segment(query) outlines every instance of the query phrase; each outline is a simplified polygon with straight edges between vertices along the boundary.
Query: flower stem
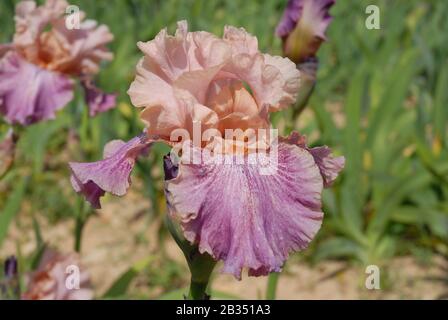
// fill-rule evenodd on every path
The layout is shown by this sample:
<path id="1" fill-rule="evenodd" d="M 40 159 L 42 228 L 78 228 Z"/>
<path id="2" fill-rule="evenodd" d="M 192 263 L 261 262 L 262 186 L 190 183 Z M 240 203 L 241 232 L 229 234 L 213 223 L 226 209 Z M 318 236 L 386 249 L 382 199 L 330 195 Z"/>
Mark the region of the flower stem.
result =
<path id="1" fill-rule="evenodd" d="M 191 278 L 190 286 L 188 295 L 185 299 L 194 300 L 207 300 L 211 298 L 207 293 L 207 289 L 211 274 L 216 264 L 216 262 L 211 256 L 206 253 L 200 253 L 197 245 L 191 245 L 181 234 L 179 230 L 168 216 L 165 217 L 165 222 L 169 231 L 184 254 L 190 270 Z"/>
<path id="2" fill-rule="evenodd" d="M 85 223 L 81 217 L 77 217 L 76 219 L 75 230 L 75 244 L 74 248 L 77 253 L 80 253 L 81 249 L 81 245 L 82 235 L 83 228 Z"/>
<path id="3" fill-rule="evenodd" d="M 190 287 L 189 291 L 188 300 L 207 300 L 211 297 L 207 295 L 206 291 L 208 284 L 208 283 L 195 282 L 192 278 L 191 280 Z"/>
<path id="4" fill-rule="evenodd" d="M 275 300 L 276 298 L 276 291 L 279 277 L 280 273 L 270 273 L 268 277 L 268 284 L 266 294 L 266 299 L 271 300 Z"/>
<path id="5" fill-rule="evenodd" d="M 89 207 L 86 207 L 84 200 L 80 198 L 77 199 L 77 204 L 75 214 L 75 226 L 74 235 L 75 239 L 74 246 L 74 250 L 78 253 L 82 252 L 81 251 L 82 241 L 82 236 L 84 228 L 90 216 L 91 212 Z"/>

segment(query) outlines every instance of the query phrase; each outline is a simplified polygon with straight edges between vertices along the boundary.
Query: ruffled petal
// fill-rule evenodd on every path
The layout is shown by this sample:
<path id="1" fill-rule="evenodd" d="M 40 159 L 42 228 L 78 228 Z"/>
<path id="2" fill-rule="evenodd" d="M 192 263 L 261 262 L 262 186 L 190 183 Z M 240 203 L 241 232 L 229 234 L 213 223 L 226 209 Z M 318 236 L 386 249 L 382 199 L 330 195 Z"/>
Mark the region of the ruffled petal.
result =
<path id="1" fill-rule="evenodd" d="M 47 67 L 53 70 L 57 70 L 61 72 L 78 76 L 81 75 L 93 75 L 98 73 L 100 69 L 100 65 L 101 61 L 111 61 L 113 58 L 113 53 L 107 48 L 107 44 L 113 40 L 114 36 L 106 25 L 98 25 L 96 21 L 92 20 L 86 20 L 80 23 L 80 28 L 71 30 L 66 28 L 66 16 L 54 22 L 52 32 L 49 38 L 54 37 L 58 41 L 65 54 L 58 56 L 53 55 Z M 82 17 L 85 14 L 80 13 Z M 41 40 L 45 40 L 44 36 Z"/>
<path id="2" fill-rule="evenodd" d="M 146 124 L 149 133 L 158 135 L 166 140 L 175 129 L 186 129 L 191 135 L 192 119 L 208 121 L 207 127 L 224 131 L 224 129 L 242 129 L 234 126 L 241 124 L 257 129 L 266 127 L 267 111 L 276 111 L 287 107 L 295 102 L 299 85 L 300 74 L 295 65 L 286 58 L 276 57 L 261 54 L 258 50 L 257 39 L 242 28 L 226 26 L 222 40 L 207 32 L 188 32 L 186 21 L 180 21 L 175 36 L 168 35 L 166 28 L 160 32 L 154 40 L 144 43 L 139 41 L 138 46 L 145 55 L 137 66 L 137 75 L 128 92 L 133 104 L 138 107 L 146 107 L 140 116 Z M 214 124 L 216 116 L 219 120 Z M 194 100 L 186 103 L 185 100 Z"/>
<path id="3" fill-rule="evenodd" d="M 318 166 L 324 181 L 324 186 L 329 188 L 337 177 L 340 171 L 344 168 L 345 163 L 345 159 L 343 156 L 337 157 L 333 157 L 331 149 L 326 146 L 321 147 L 317 147 L 309 149 L 310 153 L 314 156 L 315 161 Z"/>
<path id="4" fill-rule="evenodd" d="M 298 92 L 300 77 L 300 73 L 294 64 L 288 58 L 274 57 L 267 55 L 257 54 L 253 56 L 242 53 L 233 57 L 232 62 L 224 67 L 223 70 L 235 75 L 244 81 L 249 85 L 256 100 L 259 106 L 268 106 L 271 111 L 277 111 L 287 107 L 294 103 Z"/>
<path id="5" fill-rule="evenodd" d="M 258 41 L 256 37 L 250 34 L 243 28 L 238 28 L 231 26 L 225 25 L 224 30 L 223 39 L 227 41 L 231 45 L 232 49 L 232 54 L 234 55 L 243 54 L 254 55 L 258 53 Z"/>
<path id="6" fill-rule="evenodd" d="M 130 175 L 138 156 L 142 154 L 152 141 L 145 132 L 144 133 L 130 140 L 126 143 L 122 141 L 113 141 L 106 145 L 104 149 L 104 160 L 90 163 L 79 163 L 73 162 L 69 163 L 72 174 L 71 181 L 73 187 L 75 191 L 84 195 L 87 201 L 89 201 L 94 208 L 101 208 L 99 198 L 108 192 L 118 196 L 123 196 L 127 191 L 130 185 Z"/>
<path id="7" fill-rule="evenodd" d="M 105 93 L 98 88 L 91 80 L 86 80 L 81 82 L 85 93 L 85 100 L 88 105 L 89 109 L 89 115 L 92 117 L 99 113 L 101 113 L 111 109 L 116 106 L 116 102 L 117 94 L 109 94 Z"/>
<path id="8" fill-rule="evenodd" d="M 15 52 L 11 52 L 6 55 L 0 63 L 0 111 L 9 123 L 17 123 L 25 125 L 44 120 L 53 119 L 56 111 L 62 108 L 73 99 L 73 81 L 69 78 L 61 74 L 42 69 L 33 64 L 29 63 L 23 59 Z"/>
<path id="9" fill-rule="evenodd" d="M 330 187 L 344 167 L 345 163 L 345 157 L 342 156 L 338 157 L 334 157 L 331 149 L 325 146 L 310 148 L 307 145 L 306 137 L 302 135 L 297 132 L 293 132 L 287 137 L 279 140 L 290 144 L 294 144 L 309 151 L 313 157 L 319 169 L 323 179 L 325 188 Z"/>
<path id="10" fill-rule="evenodd" d="M 82 21 L 85 16 L 85 12 L 78 12 L 80 24 L 78 28 L 67 28 L 66 22 L 73 18 L 73 16 L 66 16 L 66 10 L 68 3 L 64 0 L 48 0 L 42 5 L 37 7 L 35 1 L 22 1 L 16 7 L 16 30 L 13 41 L 16 48 L 28 61 L 47 69 L 78 76 L 82 74 L 96 74 L 99 70 L 99 65 L 102 60 L 112 60 L 113 54 L 107 49 L 106 44 L 113 40 L 113 36 L 106 25 L 99 25 L 93 20 Z"/>
<path id="11" fill-rule="evenodd" d="M 321 208 L 321 192 L 323 188 L 323 180 L 313 157 L 306 149 L 287 143 L 279 143 L 277 157 L 258 154 L 253 154 L 254 158 L 246 157 L 244 164 L 226 155 L 218 161 L 203 150 L 193 149 L 193 157 L 199 157 L 199 162 L 186 163 L 185 159 L 191 159 L 191 154 L 184 151 L 177 175 L 171 165 L 167 171 L 166 178 L 175 177 L 166 181 L 165 188 L 171 215 L 179 220 L 184 230 L 184 235 L 190 242 L 198 244 L 200 252 L 207 252 L 216 259 L 224 261 L 223 272 L 230 273 L 240 280 L 242 268 L 248 268 L 250 276 L 257 276 L 280 271 L 290 252 L 305 249 L 320 227 L 323 215 Z"/>
<path id="12" fill-rule="evenodd" d="M 188 32 L 188 25 L 186 21 L 178 21 L 178 27 L 174 36 L 168 34 L 167 29 L 163 29 L 154 39 L 145 43 L 139 41 L 138 46 L 142 52 L 146 55 L 152 66 L 151 71 L 157 74 L 160 78 L 164 78 L 167 82 L 171 82 L 175 80 L 186 71 L 190 71 L 202 69 L 201 66 L 194 53 L 196 46 L 191 36 Z"/>

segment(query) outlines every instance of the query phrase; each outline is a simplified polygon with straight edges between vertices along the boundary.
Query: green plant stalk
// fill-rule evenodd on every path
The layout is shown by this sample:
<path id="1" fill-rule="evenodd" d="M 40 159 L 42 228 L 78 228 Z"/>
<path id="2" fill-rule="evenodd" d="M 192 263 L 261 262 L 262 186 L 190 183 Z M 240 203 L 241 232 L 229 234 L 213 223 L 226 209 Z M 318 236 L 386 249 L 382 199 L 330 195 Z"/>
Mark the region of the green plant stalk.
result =
<path id="1" fill-rule="evenodd" d="M 200 253 L 197 245 L 191 245 L 181 234 L 179 228 L 175 226 L 172 220 L 167 216 L 165 216 L 165 223 L 170 233 L 184 254 L 190 270 L 191 276 L 189 292 L 185 298 L 189 300 L 207 300 L 211 297 L 207 294 L 207 290 L 211 274 L 217 262 L 209 255 L 205 253 L 203 254 Z"/>
<path id="2" fill-rule="evenodd" d="M 78 197 L 77 202 L 77 207 L 75 212 L 75 216 L 74 245 L 74 250 L 79 253 L 81 252 L 82 242 L 82 237 L 84 228 L 92 212 L 89 206 L 87 206 L 85 202 L 82 198 Z"/>
<path id="3" fill-rule="evenodd" d="M 82 234 L 85 223 L 84 218 L 83 220 L 80 216 L 76 217 L 75 230 L 75 239 L 74 250 L 78 253 L 80 253 L 81 249 L 82 238 Z"/>
<path id="4" fill-rule="evenodd" d="M 270 273 L 268 277 L 268 283 L 266 293 L 266 299 L 269 300 L 275 300 L 276 298 L 276 292 L 280 273 L 274 272 L 275 273 Z"/>

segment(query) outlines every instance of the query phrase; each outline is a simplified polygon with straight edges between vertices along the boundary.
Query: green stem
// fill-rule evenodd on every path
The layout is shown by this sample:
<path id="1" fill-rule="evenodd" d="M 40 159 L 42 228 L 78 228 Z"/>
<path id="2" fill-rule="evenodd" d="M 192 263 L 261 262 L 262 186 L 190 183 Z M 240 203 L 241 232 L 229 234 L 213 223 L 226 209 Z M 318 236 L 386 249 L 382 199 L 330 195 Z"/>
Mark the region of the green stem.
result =
<path id="1" fill-rule="evenodd" d="M 266 294 L 266 299 L 271 300 L 275 300 L 276 298 L 276 292 L 280 273 L 270 273 L 268 277 L 268 284 Z"/>
<path id="2" fill-rule="evenodd" d="M 207 300 L 211 298 L 207 293 L 207 289 L 211 274 L 217 262 L 209 255 L 207 253 L 201 254 L 198 249 L 197 245 L 191 245 L 181 234 L 179 229 L 168 216 L 165 216 L 165 221 L 167 228 L 182 251 L 187 261 L 191 275 L 191 279 L 189 293 L 186 298 L 190 300 Z"/>
<path id="3" fill-rule="evenodd" d="M 206 292 L 208 284 L 208 282 L 205 283 L 201 282 L 197 282 L 192 279 L 191 280 L 188 298 L 190 300 L 206 300 L 210 299 Z"/>
<path id="4" fill-rule="evenodd" d="M 82 234 L 85 223 L 85 222 L 82 218 L 78 216 L 76 219 L 75 230 L 75 243 L 74 248 L 76 252 L 80 253 L 81 250 Z"/>

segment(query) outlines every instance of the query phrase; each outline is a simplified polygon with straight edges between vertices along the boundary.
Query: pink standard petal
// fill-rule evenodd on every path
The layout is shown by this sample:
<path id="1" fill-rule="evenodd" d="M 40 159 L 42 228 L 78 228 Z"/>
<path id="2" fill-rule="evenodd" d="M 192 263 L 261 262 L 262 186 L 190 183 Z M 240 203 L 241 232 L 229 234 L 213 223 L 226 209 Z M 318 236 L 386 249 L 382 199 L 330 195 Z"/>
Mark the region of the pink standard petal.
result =
<path id="1" fill-rule="evenodd" d="M 180 220 L 186 239 L 193 243 L 198 243 L 200 252 L 207 252 L 216 259 L 224 261 L 223 272 L 232 274 L 240 280 L 242 268 L 249 268 L 249 276 L 258 276 L 280 271 L 290 252 L 304 249 L 314 237 L 321 225 L 323 214 L 321 210 L 321 194 L 323 187 L 323 180 L 313 157 L 306 149 L 291 144 L 281 143 L 278 147 L 278 167 L 272 174 L 262 174 L 262 163 L 248 162 L 244 164 L 211 163 L 206 153 L 197 150 L 193 152 L 201 153 L 203 161 L 199 164 L 189 164 L 181 163 L 177 169 L 165 162 L 166 178 L 176 176 L 172 179 L 166 181 L 166 193 L 171 215 Z"/>
<path id="2" fill-rule="evenodd" d="M 126 142 L 114 140 L 105 146 L 104 159 L 96 162 L 86 163 L 78 163 L 74 162 L 68 163 L 72 172 L 71 182 L 75 191 L 84 195 L 87 201 L 89 201 L 94 208 L 101 208 L 99 198 L 108 192 L 118 196 L 123 196 L 127 191 L 130 185 L 130 175 L 136 160 L 139 155 L 145 152 L 151 141 L 149 139 L 146 132 Z"/>
<path id="3" fill-rule="evenodd" d="M 62 108 L 73 99 L 73 81 L 69 78 L 61 74 L 42 69 L 22 59 L 17 53 L 11 52 L 6 55 L 0 62 L 0 112 L 9 123 L 17 123 L 25 125 L 44 120 L 53 119 L 56 111 Z"/>

